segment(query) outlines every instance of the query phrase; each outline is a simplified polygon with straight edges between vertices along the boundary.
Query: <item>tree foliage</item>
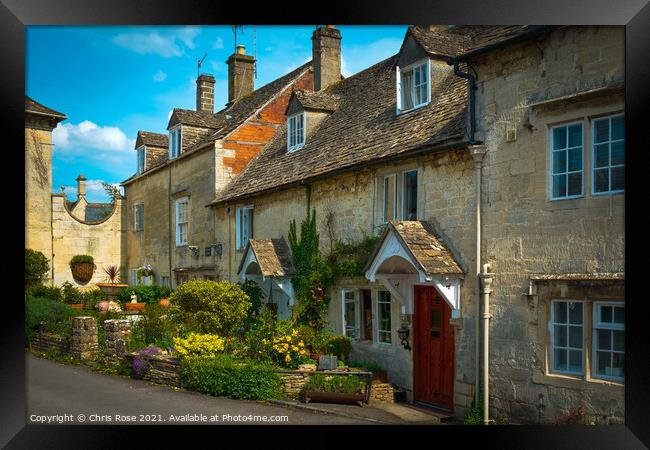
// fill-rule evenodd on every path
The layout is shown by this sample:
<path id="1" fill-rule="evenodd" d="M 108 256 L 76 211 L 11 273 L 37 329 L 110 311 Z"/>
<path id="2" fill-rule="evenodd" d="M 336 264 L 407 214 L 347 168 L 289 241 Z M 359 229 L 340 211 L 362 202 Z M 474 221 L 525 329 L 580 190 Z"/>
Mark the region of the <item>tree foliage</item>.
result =
<path id="1" fill-rule="evenodd" d="M 25 288 L 28 289 L 36 285 L 42 284 L 43 281 L 47 278 L 47 274 L 49 271 L 49 260 L 42 252 L 29 249 L 25 249 Z"/>

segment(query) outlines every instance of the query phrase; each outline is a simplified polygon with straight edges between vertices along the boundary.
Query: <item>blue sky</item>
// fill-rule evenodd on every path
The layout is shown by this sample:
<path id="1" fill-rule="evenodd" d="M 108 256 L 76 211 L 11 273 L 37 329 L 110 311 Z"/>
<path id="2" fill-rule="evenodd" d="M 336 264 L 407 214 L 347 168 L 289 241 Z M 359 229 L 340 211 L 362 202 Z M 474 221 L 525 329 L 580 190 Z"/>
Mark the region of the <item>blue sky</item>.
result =
<path id="1" fill-rule="evenodd" d="M 54 131 L 53 176 L 53 190 L 58 192 L 63 184 L 69 197 L 76 197 L 76 176 L 82 172 L 88 180 L 88 198 L 92 201 L 106 200 L 100 181 L 118 183 L 135 173 L 136 158 L 134 143 L 138 129 L 164 133 L 173 107 L 195 109 L 197 62 L 207 52 L 201 71 L 215 75 L 215 111 L 224 107 L 227 97 L 227 67 L 225 61 L 235 48 L 231 26 L 145 27 L 78 27 L 28 26 L 26 36 L 26 94 L 44 105 L 64 113 L 69 117 Z M 261 87 L 311 59 L 311 34 L 316 26 L 256 26 L 255 30 L 258 70 L 255 87 Z M 349 76 L 394 54 L 399 50 L 407 26 L 340 26 L 342 37 L 342 71 L 344 76 Z M 238 32 L 237 43 L 245 44 L 247 54 L 253 54 L 254 26 L 243 26 L 243 35 Z"/>

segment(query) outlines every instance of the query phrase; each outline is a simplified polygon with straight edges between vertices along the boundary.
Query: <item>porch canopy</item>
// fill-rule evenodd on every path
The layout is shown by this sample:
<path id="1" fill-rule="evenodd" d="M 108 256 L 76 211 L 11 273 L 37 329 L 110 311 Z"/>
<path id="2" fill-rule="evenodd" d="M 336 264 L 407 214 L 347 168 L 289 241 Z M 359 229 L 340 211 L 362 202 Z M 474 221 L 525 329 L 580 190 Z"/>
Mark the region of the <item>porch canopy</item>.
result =
<path id="1" fill-rule="evenodd" d="M 274 286 L 278 288 L 288 297 L 290 306 L 295 305 L 295 296 L 291 282 L 291 276 L 293 272 L 290 250 L 284 238 L 275 239 L 249 239 L 239 266 L 238 275 L 241 281 L 249 279 L 257 282 L 267 295 L 271 295 Z"/>
<path id="2" fill-rule="evenodd" d="M 433 285 L 452 309 L 452 318 L 460 318 L 460 285 L 465 273 L 459 261 L 445 244 L 431 223 L 424 221 L 399 221 L 388 223 L 380 239 L 380 243 L 366 265 L 365 276 L 371 282 L 380 281 L 402 305 L 402 314 L 413 314 L 413 285 Z"/>

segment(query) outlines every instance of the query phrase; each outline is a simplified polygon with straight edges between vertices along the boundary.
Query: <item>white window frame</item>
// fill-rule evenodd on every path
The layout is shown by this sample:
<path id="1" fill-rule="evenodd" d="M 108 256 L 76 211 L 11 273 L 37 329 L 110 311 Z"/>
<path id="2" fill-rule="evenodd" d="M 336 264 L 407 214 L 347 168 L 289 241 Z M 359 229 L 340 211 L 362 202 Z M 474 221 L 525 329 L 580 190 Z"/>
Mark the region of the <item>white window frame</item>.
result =
<path id="1" fill-rule="evenodd" d="M 175 225 L 176 245 L 177 247 L 184 246 L 188 245 L 188 238 L 190 223 L 190 202 L 189 197 L 183 197 L 175 200 Z M 180 205 L 183 203 L 187 203 L 187 222 L 179 222 L 180 210 Z M 182 237 L 185 239 L 181 240 L 180 225 L 181 223 L 186 224 L 186 229 L 185 233 Z"/>
<path id="2" fill-rule="evenodd" d="M 305 145 L 306 137 L 306 115 L 304 111 L 292 115 L 287 117 L 287 148 L 289 152 L 297 150 L 301 148 Z M 294 126 L 292 126 L 292 121 L 296 121 L 295 124 L 300 119 L 302 124 L 302 140 L 298 143 L 298 137 L 296 132 L 296 142 L 292 147 L 291 142 L 291 135 L 294 130 Z"/>
<path id="3" fill-rule="evenodd" d="M 253 237 L 253 221 L 254 209 L 253 205 L 248 205 L 236 208 L 236 250 L 242 250 L 247 246 L 248 240 Z M 250 218 L 249 222 L 250 226 L 249 234 L 244 242 L 243 230 L 241 220 L 241 213 L 244 211 L 250 211 Z"/>
<path id="4" fill-rule="evenodd" d="M 167 287 L 171 288 L 171 281 L 169 276 L 162 276 L 161 274 L 160 281 L 161 286 Z"/>
<path id="5" fill-rule="evenodd" d="M 595 196 L 609 195 L 622 193 L 626 190 L 624 189 L 611 190 L 611 169 L 614 168 L 621 167 L 625 170 L 625 163 L 613 166 L 611 164 L 611 146 L 612 142 L 611 135 L 612 131 L 611 122 L 613 118 L 622 117 L 624 118 L 624 113 L 619 113 L 611 115 L 599 117 L 595 117 L 591 119 L 591 190 L 591 194 Z M 596 159 L 596 129 L 595 122 L 606 119 L 609 121 L 609 139 L 606 143 L 609 144 L 609 165 L 597 168 L 595 167 Z M 595 191 L 596 170 L 603 170 L 606 166 L 609 170 L 609 182 L 610 190 L 598 192 Z M 613 141 L 618 142 L 622 141 L 625 149 L 625 135 L 622 140 Z M 597 145 L 603 145 L 606 142 L 602 142 Z"/>
<path id="6" fill-rule="evenodd" d="M 144 231 L 144 202 L 141 202 L 134 204 L 134 230 L 135 232 Z M 142 214 L 141 221 L 138 221 L 138 207 L 142 207 Z"/>
<path id="7" fill-rule="evenodd" d="M 146 169 L 146 145 L 142 145 L 136 149 L 137 153 L 137 172 L 138 174 L 142 174 Z"/>
<path id="8" fill-rule="evenodd" d="M 392 313 L 392 307 L 393 299 L 390 291 L 384 289 L 380 289 L 376 291 L 375 307 L 376 305 L 376 319 L 377 317 L 375 328 L 375 341 L 377 344 L 388 345 L 392 345 L 393 343 L 392 326 L 393 328 Z M 391 330 L 384 330 L 380 329 L 381 320 L 382 318 L 380 304 L 386 304 L 387 302 L 389 305 L 389 313 Z M 381 295 L 382 292 L 386 292 L 389 296 L 390 300 L 389 302 L 380 301 Z M 388 333 L 389 339 L 390 337 L 390 342 L 381 341 L 380 337 L 382 333 Z"/>
<path id="9" fill-rule="evenodd" d="M 394 192 L 393 207 L 393 221 L 398 219 L 398 186 L 399 186 L 396 173 L 385 175 L 382 179 L 381 189 L 382 207 L 381 211 L 382 217 L 382 223 L 388 223 L 387 217 L 386 190 L 386 180 L 392 178 L 394 186 L 393 188 Z"/>
<path id="10" fill-rule="evenodd" d="M 428 105 L 431 101 L 431 73 L 430 60 L 429 58 L 425 58 L 403 68 L 396 66 L 396 89 L 397 93 L 396 112 L 397 115 L 418 109 L 419 108 Z M 402 92 L 401 81 L 402 73 L 405 72 L 411 71 L 425 64 L 426 80 L 427 88 L 426 90 L 427 94 L 426 99 L 423 103 L 415 104 L 415 84 L 413 83 L 411 92 L 414 103 L 413 108 L 402 110 Z"/>
<path id="11" fill-rule="evenodd" d="M 559 374 L 578 376 L 585 376 L 585 359 L 587 351 L 585 344 L 586 311 L 585 302 L 581 300 L 563 299 L 555 299 L 551 301 L 550 321 L 548 326 L 550 334 L 550 363 L 549 372 Z M 559 323 L 556 325 L 563 325 L 567 327 L 567 345 L 558 347 L 567 351 L 567 369 L 569 365 L 569 350 L 578 350 L 577 348 L 569 347 L 569 327 L 578 325 L 569 324 L 569 318 L 568 303 L 574 303 L 581 304 L 582 310 L 582 323 L 580 326 L 582 329 L 581 340 L 582 346 L 581 350 L 582 356 L 582 371 L 578 372 L 569 370 L 560 370 L 555 368 L 555 324 L 555 303 L 567 303 L 567 324 Z"/>
<path id="12" fill-rule="evenodd" d="M 625 331 L 625 323 L 621 324 L 613 322 L 611 323 L 605 323 L 601 322 L 600 311 L 602 306 L 610 306 L 614 307 L 625 308 L 624 302 L 595 301 L 593 304 L 592 333 L 591 378 L 609 380 L 621 382 L 625 382 L 625 377 L 610 376 L 597 373 L 598 330 L 610 330 Z M 612 337 L 612 348 L 607 352 L 611 354 L 616 353 L 623 353 L 625 356 L 625 350 L 621 351 L 615 351 L 613 348 L 613 335 Z M 612 312 L 613 316 L 614 318 L 614 312 Z"/>
<path id="13" fill-rule="evenodd" d="M 359 340 L 361 331 L 360 322 L 361 317 L 360 313 L 359 290 L 357 289 L 342 289 L 341 296 L 341 301 L 342 309 L 341 313 L 342 323 L 342 329 L 343 335 L 348 336 L 354 340 Z M 356 337 L 352 336 L 349 336 L 347 323 L 345 318 L 346 314 L 346 306 L 349 302 L 354 304 L 355 314 L 356 327 L 349 327 L 356 329 Z M 353 299 L 346 298 L 346 294 L 351 294 L 349 293 L 353 294 Z"/>
<path id="14" fill-rule="evenodd" d="M 416 218 L 412 220 L 417 220 L 418 214 L 418 200 L 419 178 L 419 170 L 416 168 L 412 169 L 406 170 L 401 173 L 401 181 L 399 184 L 401 187 L 401 203 L 400 207 L 401 213 L 401 220 L 408 220 L 408 214 L 405 210 L 406 204 L 406 190 L 405 186 L 407 173 L 416 172 L 416 200 L 415 198 L 416 206 Z"/>
<path id="15" fill-rule="evenodd" d="M 169 129 L 169 159 L 171 160 L 176 158 L 181 155 L 182 143 L 182 124 L 178 124 Z M 178 136 L 177 142 L 177 146 L 174 148 L 174 135 Z"/>
<path id="16" fill-rule="evenodd" d="M 585 160 L 584 156 L 585 148 L 585 129 L 583 121 L 580 120 L 572 122 L 560 124 L 549 127 L 549 162 L 550 162 L 548 171 L 549 179 L 549 200 L 555 201 L 575 199 L 584 197 L 585 171 Z M 554 156 L 555 152 L 554 147 L 554 130 L 558 128 L 567 128 L 567 147 L 563 150 L 567 152 L 566 168 L 566 172 L 560 173 L 566 175 L 567 179 L 567 194 L 569 185 L 568 180 L 568 175 L 571 174 L 581 172 L 581 193 L 577 195 L 568 195 L 555 197 L 553 191 L 554 161 Z M 568 147 L 568 128 L 573 125 L 581 125 L 581 143 L 581 170 L 568 172 L 569 156 L 569 149 L 574 147 Z"/>

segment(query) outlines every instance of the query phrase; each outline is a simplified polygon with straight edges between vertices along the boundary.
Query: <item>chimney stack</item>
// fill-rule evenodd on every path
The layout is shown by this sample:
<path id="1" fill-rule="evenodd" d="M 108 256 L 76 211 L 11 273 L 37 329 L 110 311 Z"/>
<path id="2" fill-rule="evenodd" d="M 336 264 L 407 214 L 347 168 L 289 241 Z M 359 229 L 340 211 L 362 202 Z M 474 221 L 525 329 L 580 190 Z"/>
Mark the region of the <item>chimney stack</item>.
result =
<path id="1" fill-rule="evenodd" d="M 314 87 L 314 91 L 320 91 L 341 80 L 341 32 L 330 24 L 315 30 L 312 37 L 312 44 L 314 76 L 313 79 Z"/>
<path id="2" fill-rule="evenodd" d="M 228 106 L 237 100 L 253 92 L 254 90 L 254 81 L 255 59 L 253 56 L 245 54 L 245 45 L 237 45 L 236 52 L 229 57 L 227 61 L 228 67 Z"/>
<path id="3" fill-rule="evenodd" d="M 76 178 L 77 184 L 77 198 L 78 202 L 83 196 L 85 199 L 86 193 L 86 185 L 85 187 L 86 177 L 82 174 L 81 174 Z"/>
<path id="4" fill-rule="evenodd" d="M 209 111 L 210 113 L 214 113 L 214 92 L 215 78 L 209 74 L 202 74 L 197 78 L 196 85 L 197 83 L 196 100 L 196 111 Z"/>

